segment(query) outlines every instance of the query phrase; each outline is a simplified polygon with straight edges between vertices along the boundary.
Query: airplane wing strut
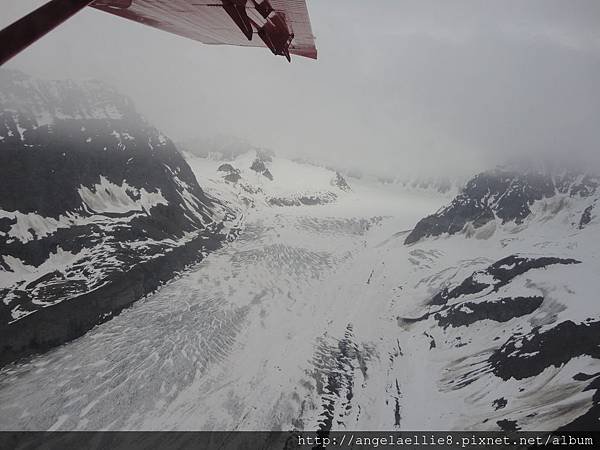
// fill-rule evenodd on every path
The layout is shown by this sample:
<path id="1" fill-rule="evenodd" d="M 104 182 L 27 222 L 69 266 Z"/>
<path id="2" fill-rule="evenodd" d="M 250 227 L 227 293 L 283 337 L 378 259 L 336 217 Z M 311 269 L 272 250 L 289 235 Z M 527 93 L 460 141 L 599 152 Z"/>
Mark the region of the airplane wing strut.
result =
<path id="1" fill-rule="evenodd" d="M 267 47 L 273 54 L 284 56 L 289 62 L 291 54 L 316 59 L 317 54 L 305 0 L 50 0 L 42 6 L 0 31 L 0 66 L 87 6 L 91 6 L 99 10 L 207 44 L 221 44 L 252 47 Z"/>

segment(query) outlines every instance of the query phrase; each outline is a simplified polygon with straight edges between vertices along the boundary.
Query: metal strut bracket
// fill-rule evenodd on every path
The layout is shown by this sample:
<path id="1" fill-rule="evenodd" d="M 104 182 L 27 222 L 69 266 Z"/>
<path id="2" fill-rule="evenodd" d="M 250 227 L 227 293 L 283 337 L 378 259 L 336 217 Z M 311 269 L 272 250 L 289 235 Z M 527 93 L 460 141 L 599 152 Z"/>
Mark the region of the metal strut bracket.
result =
<path id="1" fill-rule="evenodd" d="M 273 54 L 284 56 L 290 63 L 291 61 L 289 50 L 294 34 L 289 31 L 285 17 L 282 13 L 274 13 L 269 19 L 258 31 L 258 34 Z"/>
<path id="2" fill-rule="evenodd" d="M 253 31 L 252 22 L 246 11 L 246 6 L 247 0 L 222 0 L 224 9 L 240 29 L 249 41 L 252 41 Z"/>
<path id="3" fill-rule="evenodd" d="M 289 61 L 291 61 L 289 49 L 295 35 L 290 31 L 284 14 L 280 12 L 276 12 L 268 0 L 264 0 L 260 3 L 256 0 L 252 0 L 252 6 L 260 15 L 265 20 L 258 23 L 249 16 L 246 7 L 249 0 L 222 0 L 223 8 L 234 21 L 249 40 L 252 40 L 252 36 L 255 30 L 267 47 L 271 50 L 273 54 L 283 56 Z"/>

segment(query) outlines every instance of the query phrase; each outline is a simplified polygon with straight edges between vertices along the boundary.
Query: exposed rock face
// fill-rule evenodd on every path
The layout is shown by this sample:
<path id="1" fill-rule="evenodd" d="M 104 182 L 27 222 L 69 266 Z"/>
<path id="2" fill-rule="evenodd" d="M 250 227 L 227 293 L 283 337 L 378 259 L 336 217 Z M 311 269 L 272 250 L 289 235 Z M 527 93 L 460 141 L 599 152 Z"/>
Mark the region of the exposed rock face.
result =
<path id="1" fill-rule="evenodd" d="M 347 192 L 351 191 L 351 189 L 347 182 L 342 175 L 338 172 L 336 172 L 336 177 L 332 180 L 331 184 L 336 187 L 343 191 Z"/>
<path id="2" fill-rule="evenodd" d="M 233 171 L 224 176 L 224 180 L 233 183 L 237 183 L 241 178 L 241 176 L 239 172 L 235 171 Z"/>
<path id="3" fill-rule="evenodd" d="M 0 297 L 1 363 L 28 352 L 42 350 L 78 336 L 168 280 L 175 272 L 198 260 L 225 238 L 223 220 L 233 217 L 224 207 L 203 192 L 188 165 L 171 141 L 137 114 L 131 102 L 102 83 L 42 82 L 13 71 L 0 71 Z"/>
<path id="4" fill-rule="evenodd" d="M 586 207 L 581 216 L 579 223 L 579 228 L 582 229 L 588 224 L 589 224 L 592 219 L 592 211 L 594 207 L 594 205 L 589 205 L 591 206 Z"/>
<path id="5" fill-rule="evenodd" d="M 475 228 L 479 228 L 491 221 L 496 220 L 502 224 L 509 222 L 519 224 L 532 213 L 532 207 L 535 202 L 561 195 L 570 197 L 591 198 L 596 195 L 599 182 L 597 177 L 572 173 L 554 174 L 529 171 L 521 172 L 499 169 L 483 173 L 470 180 L 460 194 L 445 208 L 419 221 L 404 243 L 411 244 L 427 236 L 438 236 L 446 233 L 451 235 L 460 232 L 469 224 Z M 585 226 L 588 215 L 584 213 L 581 226 Z"/>
<path id="6" fill-rule="evenodd" d="M 217 169 L 219 171 L 228 173 L 233 172 L 236 170 L 232 165 L 228 163 L 223 163 L 225 164 L 221 164 Z"/>
<path id="7" fill-rule="evenodd" d="M 509 297 L 500 299 L 496 301 L 474 302 L 467 302 L 451 307 L 442 313 L 438 313 L 434 316 L 440 326 L 445 327 L 451 326 L 454 327 L 467 326 L 481 320 L 492 320 L 498 322 L 506 322 L 514 318 L 529 314 L 537 309 L 543 301 L 543 297 L 539 296 L 531 297 Z"/>
<path id="8" fill-rule="evenodd" d="M 330 192 L 324 192 L 317 195 L 299 195 L 292 197 L 272 197 L 268 199 L 268 204 L 271 206 L 303 206 L 301 205 L 309 206 L 322 205 L 334 202 L 337 199 L 336 195 Z"/>
<path id="9" fill-rule="evenodd" d="M 499 349 L 490 358 L 490 362 L 496 375 L 505 380 L 510 378 L 521 379 L 538 375 L 546 368 L 552 366 L 559 367 L 575 357 L 585 355 L 600 360 L 600 321 L 590 321 L 583 323 L 575 323 L 571 321 L 565 321 L 545 331 L 540 331 L 538 327 L 525 336 L 513 336 Z"/>
<path id="10" fill-rule="evenodd" d="M 273 177 L 271 173 L 267 167 L 266 166 L 264 160 L 260 159 L 261 158 L 256 158 L 252 164 L 250 168 L 252 170 L 264 176 L 268 179 L 272 181 Z"/>
<path id="11" fill-rule="evenodd" d="M 432 298 L 431 304 L 440 305 L 446 304 L 450 300 L 459 298 L 460 296 L 493 292 L 497 292 L 501 288 L 509 283 L 516 277 L 525 273 L 530 270 L 544 268 L 556 264 L 577 264 L 581 262 L 573 259 L 565 259 L 554 257 L 549 257 L 529 258 L 516 255 L 512 255 L 498 261 L 491 265 L 486 270 L 477 271 L 467 278 L 458 286 L 451 289 L 445 288 Z"/>
<path id="12" fill-rule="evenodd" d="M 223 177 L 223 179 L 229 182 L 233 183 L 237 183 L 241 179 L 241 175 L 240 170 L 235 168 L 229 163 L 226 163 L 219 166 L 217 170 L 226 173 Z"/>

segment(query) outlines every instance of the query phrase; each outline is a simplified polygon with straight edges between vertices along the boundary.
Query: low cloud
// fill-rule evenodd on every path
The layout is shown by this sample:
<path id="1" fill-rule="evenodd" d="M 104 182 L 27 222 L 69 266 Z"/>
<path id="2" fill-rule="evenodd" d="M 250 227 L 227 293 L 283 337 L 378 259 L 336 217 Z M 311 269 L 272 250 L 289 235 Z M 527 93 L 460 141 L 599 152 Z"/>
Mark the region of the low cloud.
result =
<path id="1" fill-rule="evenodd" d="M 596 1 L 518 1 L 496 2 L 394 1 L 314 0 L 308 3 L 319 54 L 318 62 L 295 57 L 291 65 L 265 50 L 203 45 L 89 9 L 84 11 L 8 64 L 45 78 L 96 78 L 107 81 L 134 99 L 140 111 L 177 141 L 226 133 L 292 156 L 304 156 L 385 175 L 414 173 L 469 172 L 519 156 L 564 155 L 597 165 L 600 136 L 600 3 Z M 7 15 L 15 16 L 34 1 L 5 0 Z"/>

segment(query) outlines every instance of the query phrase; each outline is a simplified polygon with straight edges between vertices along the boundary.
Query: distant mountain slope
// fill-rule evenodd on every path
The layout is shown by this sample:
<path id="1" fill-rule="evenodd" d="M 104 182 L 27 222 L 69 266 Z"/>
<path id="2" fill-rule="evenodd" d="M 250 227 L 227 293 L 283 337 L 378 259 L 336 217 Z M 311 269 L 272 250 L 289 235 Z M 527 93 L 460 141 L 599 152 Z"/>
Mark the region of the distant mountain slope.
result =
<path id="1" fill-rule="evenodd" d="M 131 102 L 110 88 L 98 82 L 40 81 L 14 71 L 0 71 L 0 298 L 0 339 L 2 343 L 0 363 L 27 352 L 47 348 L 79 335 L 165 282 L 186 265 L 198 260 L 225 238 L 225 220 L 234 217 L 229 210 L 203 192 L 189 166 L 170 140 L 144 120 L 135 110 Z"/>
<path id="2" fill-rule="evenodd" d="M 259 149 L 250 149 L 235 155 L 224 157 L 214 153 L 207 157 L 197 157 L 198 151 L 188 154 L 188 160 L 197 173 L 201 173 L 204 180 L 222 195 L 229 196 L 233 202 L 242 202 L 248 206 L 283 207 L 311 206 L 332 203 L 352 191 L 351 186 L 340 173 L 312 164 L 307 164 L 277 156 L 272 152 Z"/>
<path id="3" fill-rule="evenodd" d="M 439 211 L 421 220 L 407 237 L 405 243 L 410 244 L 428 236 L 439 236 L 443 234 L 453 234 L 463 231 L 468 227 L 478 229 L 492 222 L 503 224 L 511 223 L 518 225 L 530 217 L 536 208 L 538 214 L 547 214 L 553 211 L 557 213 L 566 208 L 570 208 L 571 220 L 574 226 L 583 228 L 591 219 L 593 209 L 598 200 L 597 191 L 600 184 L 600 177 L 569 172 L 558 174 L 539 172 L 519 172 L 512 170 L 498 169 L 493 171 L 482 173 L 471 179 L 450 204 Z"/>
<path id="4" fill-rule="evenodd" d="M 329 162 L 320 162 L 314 159 L 305 157 L 297 157 L 292 160 L 300 164 L 321 167 L 341 174 L 348 179 L 353 180 L 360 180 L 363 182 L 376 185 L 382 185 L 398 192 L 402 192 L 419 191 L 451 196 L 455 195 L 459 189 L 463 186 L 465 180 L 460 176 L 456 175 L 448 176 L 442 176 L 411 174 L 410 176 L 402 175 L 381 175 L 381 172 L 389 172 L 391 169 L 384 164 L 376 171 L 359 168 L 350 169 L 341 165 L 333 164 Z M 228 151 L 221 154 L 230 154 Z"/>

